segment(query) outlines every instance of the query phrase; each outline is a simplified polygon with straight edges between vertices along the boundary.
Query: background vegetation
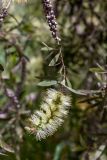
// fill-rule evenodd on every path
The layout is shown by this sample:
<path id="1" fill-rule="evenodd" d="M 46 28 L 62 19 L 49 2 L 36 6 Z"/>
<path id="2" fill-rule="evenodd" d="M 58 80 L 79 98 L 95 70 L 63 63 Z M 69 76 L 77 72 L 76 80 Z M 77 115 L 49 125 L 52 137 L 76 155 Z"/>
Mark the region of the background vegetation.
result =
<path id="1" fill-rule="evenodd" d="M 38 108 L 43 94 L 47 88 L 54 87 L 54 83 L 56 86 L 56 81 L 62 81 L 64 76 L 61 76 L 61 63 L 56 64 L 56 58 L 58 61 L 58 46 L 52 36 L 45 18 L 45 15 L 43 9 L 41 0 L 33 0 L 25 5 L 23 4 L 12 4 L 9 10 L 9 14 L 5 19 L 0 29 L 0 79 L 0 142 L 1 146 L 0 151 L 0 160 L 67 160 L 107 160 L 107 142 L 106 138 L 107 134 L 107 120 L 106 116 L 107 112 L 107 102 L 106 98 L 107 92 L 107 62 L 106 58 L 107 50 L 107 1 L 97 0 L 54 0 L 53 3 L 60 33 L 62 41 L 61 40 L 62 51 L 66 72 L 66 84 L 65 88 L 69 91 L 72 98 L 72 104 L 69 115 L 64 123 L 54 135 L 45 140 L 37 141 L 34 135 L 29 135 L 24 128 L 27 123 L 26 119 Z M 58 87 L 60 88 L 61 83 Z"/>

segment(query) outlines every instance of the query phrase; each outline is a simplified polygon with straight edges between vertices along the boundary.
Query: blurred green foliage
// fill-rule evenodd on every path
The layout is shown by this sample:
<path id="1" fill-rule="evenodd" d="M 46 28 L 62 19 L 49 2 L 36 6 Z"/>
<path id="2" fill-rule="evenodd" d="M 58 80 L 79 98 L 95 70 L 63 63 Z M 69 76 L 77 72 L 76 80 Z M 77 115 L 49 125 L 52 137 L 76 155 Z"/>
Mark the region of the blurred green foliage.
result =
<path id="1" fill-rule="evenodd" d="M 68 87 L 72 87 L 76 89 L 83 89 L 88 92 L 87 96 L 83 96 L 70 92 L 72 95 L 72 107 L 70 108 L 70 112 L 64 124 L 53 136 L 41 141 L 36 141 L 35 135 L 29 135 L 24 128 L 27 123 L 26 119 L 31 115 L 35 109 L 39 108 L 39 106 L 43 92 L 52 84 L 56 85 L 56 82 L 62 79 L 59 73 L 59 65 L 53 66 L 53 60 L 59 59 L 57 51 L 57 45 L 51 35 L 44 14 L 41 1 L 37 0 L 31 0 L 26 5 L 16 4 L 11 5 L 8 16 L 0 29 L 0 79 L 1 77 L 0 86 L 1 87 L 0 94 L 0 150 L 0 160 L 40 160 L 44 158 L 44 160 L 106 160 L 107 147 L 107 142 L 106 138 L 107 134 L 107 120 L 106 116 L 107 112 L 106 87 L 106 69 L 107 35 L 107 1 L 97 0 L 54 0 L 53 3 L 60 33 L 62 41 L 61 42 L 63 55 L 67 73 Z M 90 90 L 99 90 L 99 94 L 90 94 Z M 45 85 L 40 83 L 42 81 L 47 81 Z M 56 57 L 54 57 L 53 52 L 55 52 Z M 16 95 L 16 100 L 12 98 Z"/>

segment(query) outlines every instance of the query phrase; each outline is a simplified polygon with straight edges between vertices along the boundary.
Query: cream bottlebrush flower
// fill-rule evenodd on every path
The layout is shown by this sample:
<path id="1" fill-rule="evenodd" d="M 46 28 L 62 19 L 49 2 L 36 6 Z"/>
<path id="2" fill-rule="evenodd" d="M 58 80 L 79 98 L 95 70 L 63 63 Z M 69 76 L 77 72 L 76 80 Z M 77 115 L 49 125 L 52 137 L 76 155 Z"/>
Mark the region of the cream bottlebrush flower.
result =
<path id="1" fill-rule="evenodd" d="M 25 3 L 29 0 L 0 0 L 0 9 L 4 8 L 7 9 L 9 8 L 12 2 L 23 3 Z"/>
<path id="2" fill-rule="evenodd" d="M 10 5 L 12 1 L 13 0 L 0 0 L 0 9 L 4 8 L 8 9 L 8 8 Z"/>
<path id="3" fill-rule="evenodd" d="M 44 97 L 43 102 L 41 105 L 41 106 L 39 111 L 35 111 L 35 113 L 31 116 L 30 121 L 31 126 L 27 127 L 25 127 L 25 129 L 32 133 L 36 135 L 36 139 L 39 140 L 44 139 L 48 136 L 52 135 L 57 130 L 59 126 L 61 126 L 64 121 L 64 118 L 68 115 L 69 109 L 70 104 L 71 106 L 71 100 L 70 96 L 64 95 L 64 94 L 60 92 L 55 90 L 56 89 L 49 89 L 46 94 L 46 97 Z"/>

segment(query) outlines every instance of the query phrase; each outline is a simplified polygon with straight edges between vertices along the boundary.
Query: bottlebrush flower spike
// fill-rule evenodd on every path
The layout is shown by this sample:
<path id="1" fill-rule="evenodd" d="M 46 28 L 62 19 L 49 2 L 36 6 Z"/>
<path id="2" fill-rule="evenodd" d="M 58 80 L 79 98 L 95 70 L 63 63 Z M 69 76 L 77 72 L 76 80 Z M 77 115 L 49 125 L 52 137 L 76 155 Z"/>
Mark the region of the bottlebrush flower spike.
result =
<path id="1" fill-rule="evenodd" d="M 53 38 L 58 42 L 58 45 L 61 40 L 59 37 L 58 33 L 57 24 L 54 11 L 50 0 L 42 0 L 44 10 L 47 21 L 50 28 L 50 30 L 52 33 Z"/>
<path id="2" fill-rule="evenodd" d="M 35 111 L 35 113 L 33 114 L 29 120 L 31 126 L 24 128 L 27 130 L 31 133 L 35 134 L 36 135 L 36 139 L 39 140 L 44 139 L 49 136 L 54 134 L 55 131 L 57 131 L 58 127 L 61 126 L 64 121 L 64 118 L 68 115 L 69 109 L 70 104 L 71 106 L 71 100 L 70 96 L 64 95 L 64 94 L 60 92 L 55 90 L 56 89 L 49 89 L 46 94 L 47 94 L 45 98 L 44 96 L 43 103 L 41 105 L 40 110 Z"/>

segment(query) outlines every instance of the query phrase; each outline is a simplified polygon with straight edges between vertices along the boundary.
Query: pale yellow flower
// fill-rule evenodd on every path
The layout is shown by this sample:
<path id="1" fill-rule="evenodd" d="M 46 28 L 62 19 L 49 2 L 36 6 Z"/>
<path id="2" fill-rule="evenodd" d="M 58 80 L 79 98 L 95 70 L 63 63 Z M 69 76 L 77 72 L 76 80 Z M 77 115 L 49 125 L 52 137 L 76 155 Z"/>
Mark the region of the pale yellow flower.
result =
<path id="1" fill-rule="evenodd" d="M 64 121 L 64 118 L 68 115 L 69 109 L 70 104 L 71 106 L 71 98 L 69 96 L 65 95 L 64 94 L 60 92 L 55 90 L 56 89 L 49 89 L 46 94 L 47 96 L 43 98 L 43 101 L 40 107 L 40 111 L 35 111 L 35 113 L 31 116 L 30 120 L 31 124 L 32 125 L 28 127 L 24 127 L 27 128 L 25 129 L 36 135 L 36 139 L 39 140 L 44 139 L 49 136 L 53 134 L 54 134 L 55 131 L 57 131 L 58 127 L 62 125 Z"/>
<path id="2" fill-rule="evenodd" d="M 26 3 L 28 1 L 26 0 L 0 0 L 0 9 L 4 8 L 8 9 L 13 2 L 22 3 Z"/>

